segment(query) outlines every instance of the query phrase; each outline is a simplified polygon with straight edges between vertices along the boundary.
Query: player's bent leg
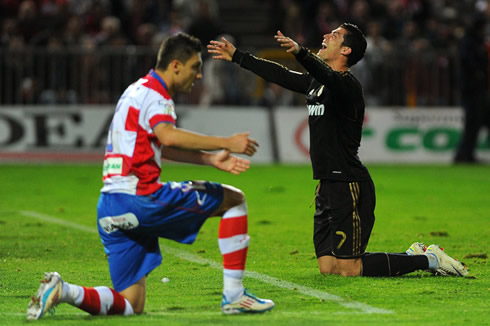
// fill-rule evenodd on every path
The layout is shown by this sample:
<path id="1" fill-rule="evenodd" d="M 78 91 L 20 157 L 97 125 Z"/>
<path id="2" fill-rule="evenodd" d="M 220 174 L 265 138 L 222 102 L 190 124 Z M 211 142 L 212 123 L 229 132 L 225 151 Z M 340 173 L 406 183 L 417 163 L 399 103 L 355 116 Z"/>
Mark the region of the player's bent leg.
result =
<path id="1" fill-rule="evenodd" d="M 139 314 L 143 313 L 145 304 L 146 292 L 146 276 L 142 278 L 137 282 L 119 293 L 128 300 L 132 307 L 135 314 Z"/>
<path id="2" fill-rule="evenodd" d="M 377 253 L 365 253 L 362 258 L 362 276 L 376 277 L 395 276 L 399 276 L 419 270 L 424 270 L 430 268 L 428 256 L 424 255 L 408 255 L 405 253 L 400 254 L 398 253 L 391 253 L 379 252 Z"/>
<path id="3" fill-rule="evenodd" d="M 246 202 L 245 194 L 239 189 L 235 187 L 228 185 L 222 184 L 223 192 L 223 201 L 216 211 L 211 214 L 211 216 L 223 216 L 223 214 L 231 208 Z"/>
<path id="4" fill-rule="evenodd" d="M 258 298 L 246 291 L 243 285 L 243 280 L 249 242 L 250 238 L 248 234 L 248 211 L 245 196 L 241 190 L 231 186 L 223 185 L 223 202 L 213 215 L 222 216 L 219 228 L 219 237 L 218 242 L 220 251 L 223 257 L 223 297 L 221 307 L 224 314 L 251 313 L 264 312 L 273 308 L 274 304 L 271 300 Z"/>
<path id="5" fill-rule="evenodd" d="M 318 264 L 320 272 L 320 273 L 324 275 L 329 274 L 338 274 L 336 264 L 336 258 L 332 256 L 322 256 L 318 258 Z"/>

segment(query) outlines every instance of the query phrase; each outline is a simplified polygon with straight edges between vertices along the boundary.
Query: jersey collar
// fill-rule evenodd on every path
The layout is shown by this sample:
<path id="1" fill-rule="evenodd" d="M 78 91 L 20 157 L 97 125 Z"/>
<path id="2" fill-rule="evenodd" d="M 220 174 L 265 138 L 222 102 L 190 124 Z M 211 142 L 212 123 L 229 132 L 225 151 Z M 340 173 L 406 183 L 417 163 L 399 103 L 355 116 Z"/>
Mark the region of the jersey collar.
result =
<path id="1" fill-rule="evenodd" d="M 165 82 L 157 72 L 153 69 L 151 69 L 149 73 L 149 75 L 158 80 L 162 85 L 167 92 L 168 92 L 168 88 Z"/>

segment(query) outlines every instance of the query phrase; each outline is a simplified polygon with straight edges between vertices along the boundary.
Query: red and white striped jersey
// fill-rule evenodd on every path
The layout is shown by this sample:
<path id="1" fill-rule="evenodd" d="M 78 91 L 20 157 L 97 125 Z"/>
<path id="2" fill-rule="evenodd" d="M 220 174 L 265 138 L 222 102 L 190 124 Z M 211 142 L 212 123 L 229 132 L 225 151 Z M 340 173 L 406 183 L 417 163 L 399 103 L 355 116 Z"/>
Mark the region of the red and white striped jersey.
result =
<path id="1" fill-rule="evenodd" d="M 150 73 L 128 87 L 118 101 L 109 132 L 103 168 L 103 179 L 104 185 L 100 192 L 113 192 L 140 195 L 148 195 L 159 189 L 162 185 L 160 181 L 161 167 L 161 144 L 152 130 L 158 123 L 168 123 L 175 124 L 176 118 L 173 101 L 167 91 L 165 83 L 152 69 Z"/>

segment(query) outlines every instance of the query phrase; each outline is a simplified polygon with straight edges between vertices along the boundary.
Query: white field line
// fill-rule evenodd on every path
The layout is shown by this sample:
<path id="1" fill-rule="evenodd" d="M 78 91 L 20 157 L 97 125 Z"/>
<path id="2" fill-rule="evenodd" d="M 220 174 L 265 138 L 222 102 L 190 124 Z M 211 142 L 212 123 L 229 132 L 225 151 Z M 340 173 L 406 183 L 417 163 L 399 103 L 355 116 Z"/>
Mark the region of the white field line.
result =
<path id="1" fill-rule="evenodd" d="M 245 271 L 245 277 L 253 278 L 275 286 L 327 301 L 331 301 L 344 307 L 353 309 L 366 314 L 390 314 L 394 313 L 393 311 L 374 307 L 360 302 L 352 301 L 348 301 L 341 297 L 327 292 L 303 286 L 298 284 L 283 280 L 260 273 L 251 271 Z M 97 229 L 71 222 L 41 213 L 30 211 L 19 211 L 22 215 L 39 219 L 48 222 L 68 227 L 90 233 L 98 233 Z M 164 245 L 160 245 L 163 251 L 188 261 L 203 265 L 208 265 L 213 268 L 221 270 L 222 265 L 214 261 L 203 258 L 183 250 Z"/>

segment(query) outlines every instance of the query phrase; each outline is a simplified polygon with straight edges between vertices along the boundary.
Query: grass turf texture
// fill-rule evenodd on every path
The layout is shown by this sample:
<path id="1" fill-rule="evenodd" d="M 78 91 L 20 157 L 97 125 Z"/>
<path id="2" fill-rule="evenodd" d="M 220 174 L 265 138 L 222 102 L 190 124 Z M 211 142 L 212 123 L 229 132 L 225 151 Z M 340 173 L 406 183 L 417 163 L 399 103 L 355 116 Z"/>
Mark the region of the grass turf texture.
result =
<path id="1" fill-rule="evenodd" d="M 313 208 L 309 208 L 316 183 L 312 180 L 310 166 L 254 166 L 242 176 L 234 176 L 206 167 L 168 165 L 164 170 L 162 180 L 206 179 L 233 185 L 244 190 L 248 198 L 250 245 L 246 269 L 340 297 L 344 303 L 360 303 L 393 312 L 389 314 L 368 313 L 341 305 L 335 300 L 323 300 L 303 293 L 295 288 L 283 288 L 252 278 L 245 278 L 245 286 L 260 297 L 274 299 L 277 308 L 268 313 L 256 315 L 224 316 L 219 309 L 222 286 L 222 272 L 209 264 L 198 264 L 165 252 L 163 264 L 151 273 L 148 278 L 145 314 L 131 317 L 94 317 L 66 304 L 58 306 L 56 313 L 33 323 L 52 325 L 188 325 L 192 324 L 235 325 L 323 325 L 330 323 L 345 325 L 372 324 L 414 325 L 487 324 L 489 316 L 490 276 L 486 256 L 490 243 L 490 167 L 484 166 L 369 166 L 377 188 L 376 222 L 367 251 L 404 252 L 413 241 L 441 244 L 449 254 L 465 262 L 472 278 L 435 277 L 425 272 L 417 272 L 397 278 L 347 278 L 319 275 L 312 243 L 312 222 Z M 38 288 L 43 271 L 58 271 L 66 281 L 85 286 L 111 285 L 102 245 L 96 233 L 51 223 L 24 215 L 22 211 L 36 212 L 96 229 L 96 205 L 101 184 L 101 169 L 99 165 L 0 165 L 0 319 L 2 325 L 24 325 L 27 302 Z M 221 262 L 217 241 L 218 218 L 207 220 L 195 244 L 188 246 L 161 239 L 162 246 L 170 246 L 217 263 Z M 163 277 L 169 277 L 170 283 L 161 283 Z"/>

